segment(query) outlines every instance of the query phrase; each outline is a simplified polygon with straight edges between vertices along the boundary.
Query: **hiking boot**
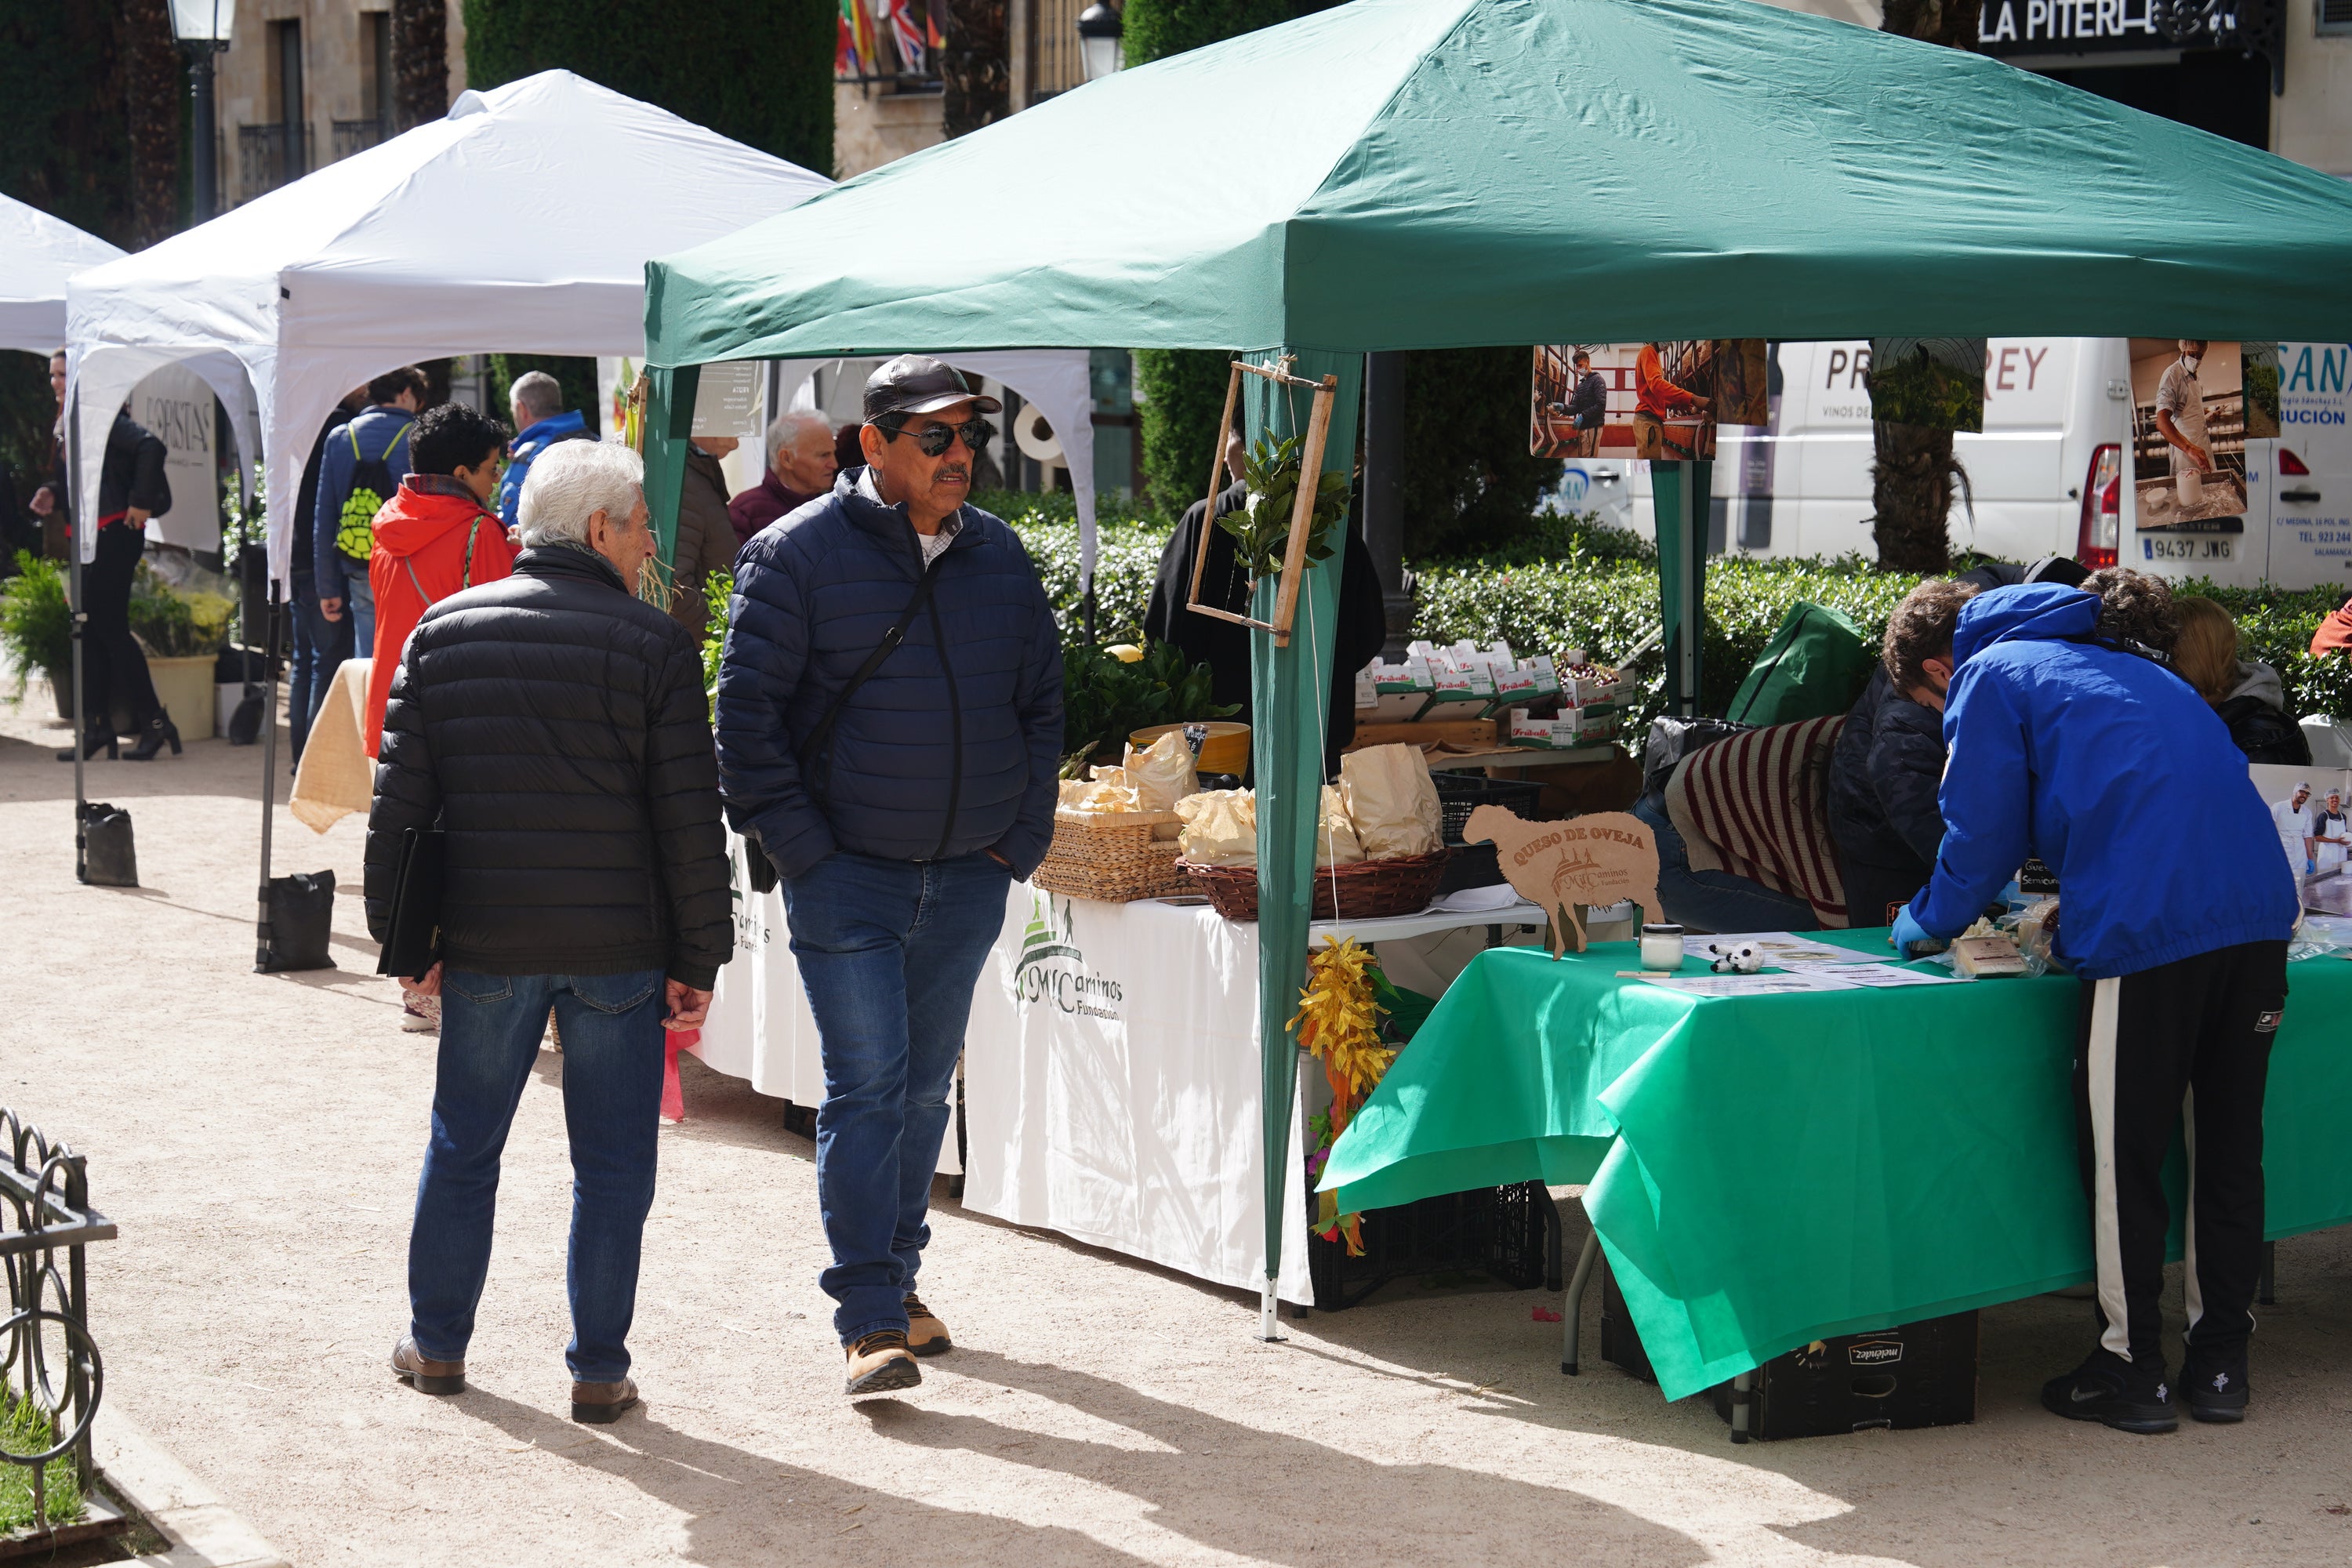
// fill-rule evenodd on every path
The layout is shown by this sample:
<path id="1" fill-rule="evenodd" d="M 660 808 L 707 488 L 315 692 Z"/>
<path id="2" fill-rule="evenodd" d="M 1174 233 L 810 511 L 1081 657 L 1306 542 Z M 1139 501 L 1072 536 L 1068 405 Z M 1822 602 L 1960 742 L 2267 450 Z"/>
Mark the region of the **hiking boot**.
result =
<path id="1" fill-rule="evenodd" d="M 2250 1399 L 2245 1344 L 2230 1347 L 2189 1345 L 2177 1390 L 2193 1419 L 2210 1423 L 2235 1423 L 2243 1421 Z"/>
<path id="2" fill-rule="evenodd" d="M 906 1332 L 892 1328 L 868 1333 L 846 1348 L 847 1370 L 845 1391 L 852 1397 L 917 1387 L 922 1382 L 919 1368 L 910 1353 Z"/>
<path id="3" fill-rule="evenodd" d="M 911 1291 L 904 1297 L 904 1306 L 910 1323 L 906 1336 L 908 1347 L 914 1355 L 929 1356 L 943 1353 L 954 1348 L 946 1325 L 920 1301 Z"/>
<path id="4" fill-rule="evenodd" d="M 404 1337 L 396 1345 L 391 1359 L 391 1365 L 396 1375 L 410 1382 L 419 1392 L 438 1395 L 455 1394 L 464 1390 L 465 1363 L 461 1361 L 443 1362 L 423 1357 L 412 1337 Z"/>
<path id="5" fill-rule="evenodd" d="M 576 1422 L 593 1424 L 610 1424 L 641 1401 L 634 1380 L 625 1377 L 613 1383 L 588 1383 L 574 1381 L 572 1386 L 572 1418 Z"/>
<path id="6" fill-rule="evenodd" d="M 2141 1435 L 2169 1433 L 2178 1427 L 2162 1364 L 2142 1365 L 2127 1362 L 2103 1347 L 2094 1351 L 2078 1368 L 2044 1384 L 2042 1402 L 2052 1413 L 2074 1420 L 2095 1421 L 2118 1430 Z"/>

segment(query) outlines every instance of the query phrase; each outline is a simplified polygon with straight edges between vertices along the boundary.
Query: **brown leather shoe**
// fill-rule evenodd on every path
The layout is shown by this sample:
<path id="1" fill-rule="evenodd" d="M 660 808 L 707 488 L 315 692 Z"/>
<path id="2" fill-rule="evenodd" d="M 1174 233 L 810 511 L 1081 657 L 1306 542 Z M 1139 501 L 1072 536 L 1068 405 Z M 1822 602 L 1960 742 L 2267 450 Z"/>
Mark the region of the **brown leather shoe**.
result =
<path id="1" fill-rule="evenodd" d="M 572 1417 L 576 1422 L 593 1424 L 610 1424 L 641 1401 L 633 1379 L 625 1378 L 614 1383 L 587 1383 L 575 1381 L 572 1386 Z"/>
<path id="2" fill-rule="evenodd" d="M 911 1292 L 904 1297 L 904 1306 L 909 1321 L 907 1341 L 909 1351 L 917 1356 L 939 1355 L 954 1348 L 946 1325 Z"/>
<path id="3" fill-rule="evenodd" d="M 461 1361 L 445 1362 L 424 1358 L 411 1337 L 404 1337 L 396 1345 L 391 1359 L 392 1367 L 396 1375 L 408 1381 L 420 1392 L 438 1395 L 455 1394 L 464 1390 L 465 1363 Z"/>
<path id="4" fill-rule="evenodd" d="M 868 1333 L 846 1348 L 847 1363 L 846 1393 L 852 1397 L 916 1387 L 922 1382 L 919 1368 L 909 1352 L 908 1334 L 894 1329 Z"/>

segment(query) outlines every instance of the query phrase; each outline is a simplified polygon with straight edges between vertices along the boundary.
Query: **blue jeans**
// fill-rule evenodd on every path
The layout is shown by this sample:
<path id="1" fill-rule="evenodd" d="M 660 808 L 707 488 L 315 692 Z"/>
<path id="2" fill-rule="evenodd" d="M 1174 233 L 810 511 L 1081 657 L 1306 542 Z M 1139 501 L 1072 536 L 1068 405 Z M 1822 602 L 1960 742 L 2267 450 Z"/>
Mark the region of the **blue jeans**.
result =
<path id="1" fill-rule="evenodd" d="M 344 616 L 352 628 L 354 646 L 350 658 L 373 658 L 375 607 L 367 566 L 360 563 L 354 572 L 350 562 L 346 562 L 347 575 Z"/>
<path id="2" fill-rule="evenodd" d="M 328 621 L 320 609 L 314 580 L 297 580 L 291 608 L 292 646 L 289 660 L 289 720 L 293 754 L 298 763 L 312 723 L 339 665 L 352 654 L 353 628 L 348 615 L 341 621 Z"/>
<path id="3" fill-rule="evenodd" d="M 663 972 L 652 970 L 622 974 L 507 976 L 446 971 L 432 1130 L 419 1185 L 409 1254 L 412 1335 L 426 1359 L 463 1361 L 489 1262 L 500 1156 L 520 1098 L 535 1063 L 551 1005 L 563 1043 L 562 1089 L 574 1184 L 567 1283 L 574 1334 L 565 1356 L 576 1381 L 604 1384 L 621 1379 L 631 1365 L 625 1342 L 633 1319 L 643 1226 L 655 1190 L 660 1095 L 665 1068 Z"/>
<path id="4" fill-rule="evenodd" d="M 1818 921 L 1809 902 L 1722 869 L 1695 871 L 1689 867 L 1686 844 L 1664 811 L 1645 797 L 1633 807 L 1633 814 L 1654 830 L 1659 861 L 1658 896 L 1666 918 L 1699 932 L 1732 933 L 1817 930 Z"/>
<path id="5" fill-rule="evenodd" d="M 838 851 L 783 884 L 792 949 L 819 1032 L 825 1095 L 817 1113 L 817 1178 L 822 1217 L 834 1261 L 819 1282 L 837 1304 L 834 1323 L 844 1345 L 877 1330 L 908 1326 L 902 1298 L 913 1290 L 929 1236 L 927 1215 L 930 1184 L 951 1113 L 946 1098 L 961 1049 L 973 991 L 1004 915 L 1010 870 L 986 853 L 932 862 L 898 861 Z"/>

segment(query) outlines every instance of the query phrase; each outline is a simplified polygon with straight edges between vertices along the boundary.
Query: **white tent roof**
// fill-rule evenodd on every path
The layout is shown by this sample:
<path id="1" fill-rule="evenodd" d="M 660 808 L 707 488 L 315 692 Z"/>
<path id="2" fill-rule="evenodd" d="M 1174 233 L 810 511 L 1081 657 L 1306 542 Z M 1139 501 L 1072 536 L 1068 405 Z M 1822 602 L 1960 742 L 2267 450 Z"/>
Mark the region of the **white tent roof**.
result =
<path id="1" fill-rule="evenodd" d="M 0 195 L 0 348 L 47 354 L 67 342 L 67 279 L 69 275 L 123 256 L 124 252 L 106 242 L 22 203 Z"/>
<path id="2" fill-rule="evenodd" d="M 562 355 L 642 354 L 644 264 L 648 258 L 725 235 L 828 188 L 824 179 L 564 71 L 550 71 L 485 92 L 463 93 L 446 116 L 334 164 L 159 245 L 75 276 L 68 290 L 69 346 L 80 437 L 80 489 L 94 493 L 106 432 L 124 396 L 152 368 L 188 360 L 217 387 L 248 379 L 263 428 L 272 574 L 285 578 L 299 473 L 319 426 L 341 395 L 383 371 L 417 360 L 489 351 Z"/>

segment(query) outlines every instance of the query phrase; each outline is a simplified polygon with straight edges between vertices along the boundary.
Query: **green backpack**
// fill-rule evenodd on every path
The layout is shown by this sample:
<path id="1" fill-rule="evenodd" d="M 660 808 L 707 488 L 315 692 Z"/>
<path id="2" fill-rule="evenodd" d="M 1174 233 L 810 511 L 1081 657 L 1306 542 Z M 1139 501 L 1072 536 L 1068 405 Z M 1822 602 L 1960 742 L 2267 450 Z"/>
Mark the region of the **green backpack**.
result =
<path id="1" fill-rule="evenodd" d="M 385 460 L 412 427 L 414 421 L 403 425 L 385 447 L 383 454 L 372 459 L 362 455 L 354 423 L 345 426 L 355 461 L 351 488 L 338 517 L 337 547 L 344 556 L 363 563 L 372 559 L 373 542 L 373 520 L 398 487 Z"/>
<path id="2" fill-rule="evenodd" d="M 1801 600 L 1792 605 L 1774 637 L 1754 665 L 1725 714 L 1727 719 L 1762 728 L 1846 712 L 1867 683 L 1878 659 L 1858 626 L 1840 611 Z"/>

